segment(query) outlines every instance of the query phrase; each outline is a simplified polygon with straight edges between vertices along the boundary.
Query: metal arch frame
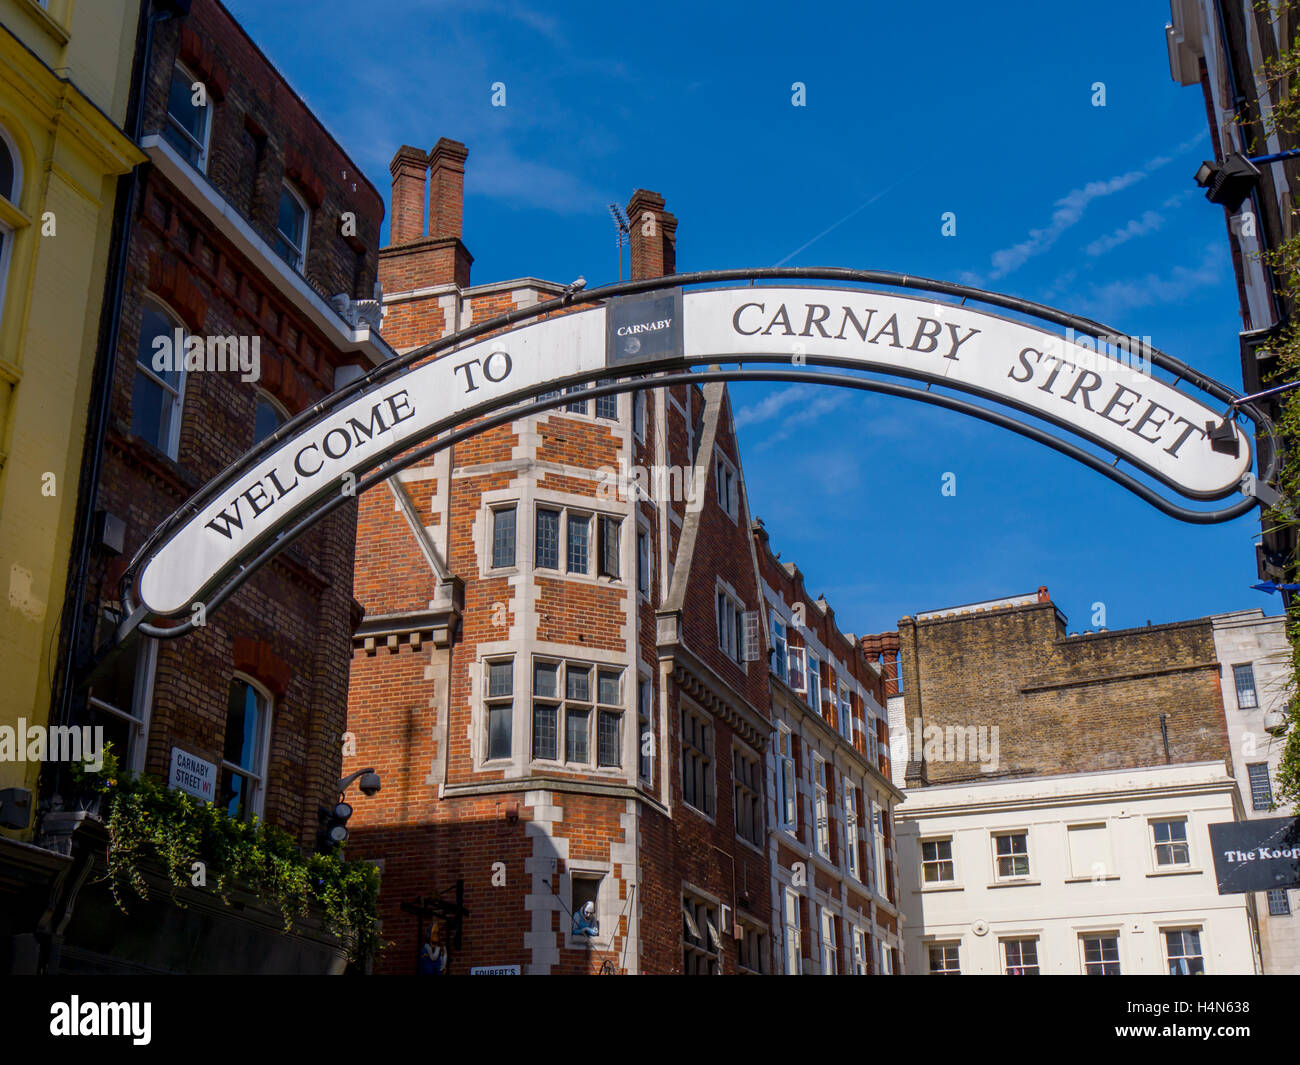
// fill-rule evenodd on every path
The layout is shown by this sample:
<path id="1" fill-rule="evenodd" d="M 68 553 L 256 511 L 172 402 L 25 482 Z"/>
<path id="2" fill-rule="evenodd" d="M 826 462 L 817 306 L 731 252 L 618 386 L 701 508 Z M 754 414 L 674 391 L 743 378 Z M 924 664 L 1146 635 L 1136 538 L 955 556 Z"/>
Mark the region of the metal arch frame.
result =
<path id="1" fill-rule="evenodd" d="M 418 348 L 385 363 L 300 412 L 212 480 L 154 530 L 137 551 L 122 577 L 121 598 L 127 616 L 115 635 L 118 643 L 135 629 L 153 638 L 173 638 L 194 631 L 193 619 L 170 627 L 146 623 L 147 607 L 134 605 L 132 588 L 137 567 L 170 532 L 208 502 L 219 488 L 310 422 L 359 394 L 390 380 L 418 361 L 520 323 L 616 297 L 682 286 L 731 281 L 843 281 L 882 285 L 958 297 L 1028 315 L 1098 338 L 1123 335 L 1099 323 L 1031 301 L 956 284 L 890 272 L 832 268 L 767 268 L 705 271 L 607 285 L 578 295 L 572 288 L 558 298 L 503 314 Z M 801 369 L 742 369 L 743 362 L 788 362 L 788 357 L 736 356 L 737 368 L 691 372 L 691 367 L 719 362 L 717 355 L 695 359 L 686 357 L 626 366 L 629 376 L 585 390 L 586 398 L 637 390 L 716 380 L 812 382 L 899 396 L 955 410 L 1030 438 L 1107 476 L 1169 516 L 1188 523 L 1209 524 L 1232 520 L 1259 504 L 1251 497 L 1209 512 L 1187 508 L 1166 499 L 1117 466 L 1122 456 L 1110 463 L 1068 441 L 1002 413 L 950 395 L 879 379 Z M 577 375 L 511 394 L 504 409 L 499 398 L 458 416 L 458 420 L 479 419 L 457 428 L 442 427 L 443 436 L 398 454 L 401 448 L 376 454 L 372 468 L 356 481 L 357 494 L 431 454 L 490 428 L 571 402 L 566 395 L 517 404 L 518 395 L 537 396 L 558 386 L 606 380 L 621 368 L 606 368 L 598 375 Z M 353 494 L 330 494 L 246 562 L 231 564 L 212 577 L 217 590 L 204 601 L 207 609 L 219 607 L 258 568 Z M 1230 405 L 1240 394 L 1154 347 L 1148 351 L 1151 362 L 1209 395 Z M 1279 451 L 1272 422 L 1252 404 L 1241 404 L 1227 413 L 1244 412 L 1254 423 L 1267 463 L 1259 478 L 1266 483 L 1275 479 Z M 807 364 L 845 365 L 836 359 L 807 356 Z M 1007 403 L 1002 397 L 984 396 L 995 402 Z"/>

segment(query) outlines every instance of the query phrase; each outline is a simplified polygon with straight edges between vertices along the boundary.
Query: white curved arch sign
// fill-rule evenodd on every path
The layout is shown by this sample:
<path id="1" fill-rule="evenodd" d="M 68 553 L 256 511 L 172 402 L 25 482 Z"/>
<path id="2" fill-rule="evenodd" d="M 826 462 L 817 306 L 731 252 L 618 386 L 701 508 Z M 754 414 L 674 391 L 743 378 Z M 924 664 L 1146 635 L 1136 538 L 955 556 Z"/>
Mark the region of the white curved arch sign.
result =
<path id="1" fill-rule="evenodd" d="M 375 386 L 313 420 L 254 463 L 239 463 L 220 478 L 220 490 L 155 549 L 139 574 L 141 603 L 157 616 L 185 613 L 214 578 L 254 553 L 353 476 L 491 406 L 522 400 L 554 380 L 629 376 L 681 364 L 677 344 L 691 362 L 734 362 L 759 357 L 772 361 L 836 364 L 930 381 L 1007 404 L 1099 443 L 1192 499 L 1217 499 L 1235 491 L 1251 464 L 1251 442 L 1239 426 L 1236 455 L 1211 448 L 1205 427 L 1222 415 L 1145 371 L 1138 352 L 1123 362 L 1051 332 L 975 308 L 884 293 L 803 285 L 714 289 L 627 299 L 607 345 L 607 305 L 550 318 L 462 347 Z"/>

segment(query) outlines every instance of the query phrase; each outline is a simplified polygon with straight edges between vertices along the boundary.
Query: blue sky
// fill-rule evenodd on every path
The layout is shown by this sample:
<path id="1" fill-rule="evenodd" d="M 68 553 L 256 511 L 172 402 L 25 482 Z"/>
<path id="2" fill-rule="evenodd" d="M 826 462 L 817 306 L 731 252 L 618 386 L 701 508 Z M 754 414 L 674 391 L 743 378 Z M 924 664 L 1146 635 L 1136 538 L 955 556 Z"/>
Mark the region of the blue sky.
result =
<path id="1" fill-rule="evenodd" d="M 885 269 L 971 283 L 1055 305 L 1141 337 L 1225 382 L 1239 386 L 1239 316 L 1222 210 L 1205 201 L 1191 177 L 1210 149 L 1201 90 L 1171 81 L 1163 36 L 1169 6 L 1160 0 L 1096 0 L 1088 5 L 856 4 L 525 5 L 384 0 L 367 6 L 323 0 L 225 0 L 234 14 L 386 196 L 389 160 L 402 142 L 428 148 L 443 135 L 468 144 L 465 227 L 476 282 L 525 276 L 604 283 L 618 276 L 608 204 L 643 186 L 662 193 L 678 219 L 679 270 L 800 264 Z M 902 614 L 1048 587 L 1076 630 L 1092 628 L 1093 604 L 1102 603 L 1111 629 L 1257 606 L 1279 613 L 1278 598 L 1253 591 L 1255 516 L 1212 528 L 1179 524 L 1086 468 L 1030 442 L 965 417 L 900 400 L 810 386 L 733 385 L 752 513 L 763 518 L 782 557 L 800 565 L 812 594 L 825 593 L 846 631 L 890 630 Z M 942 213 L 956 213 L 957 236 L 941 236 Z M 491 107 L 492 83 L 506 84 L 506 107 Z M 793 82 L 806 84 L 806 107 L 791 106 Z M 940 494 L 946 472 L 957 474 L 956 496 Z M 1105 107 L 1093 106 L 1093 83 L 1105 83 Z"/>

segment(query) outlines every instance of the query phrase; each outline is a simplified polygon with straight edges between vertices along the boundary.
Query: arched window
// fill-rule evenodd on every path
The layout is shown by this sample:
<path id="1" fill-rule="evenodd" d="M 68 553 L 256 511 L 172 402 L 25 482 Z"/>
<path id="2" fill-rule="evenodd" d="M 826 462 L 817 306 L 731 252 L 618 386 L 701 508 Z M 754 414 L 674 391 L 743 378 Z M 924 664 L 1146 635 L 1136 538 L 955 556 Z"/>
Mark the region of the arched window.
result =
<path id="1" fill-rule="evenodd" d="M 272 434 L 281 425 L 288 420 L 288 415 L 281 405 L 266 393 L 259 390 L 257 394 L 254 443 L 256 444 Z"/>
<path id="2" fill-rule="evenodd" d="M 0 196 L 11 206 L 18 210 L 21 196 L 22 174 L 21 157 L 13 140 L 7 130 L 0 126 Z M 6 291 L 14 240 L 14 230 L 0 214 L 0 321 L 3 321 Z"/>
<path id="3" fill-rule="evenodd" d="M 142 311 L 132 403 L 132 433 L 173 459 L 177 456 L 184 382 L 184 364 L 186 332 L 179 322 L 158 303 L 146 302 Z"/>
<path id="4" fill-rule="evenodd" d="M 197 107 L 194 102 L 194 87 L 200 81 L 187 69 L 178 62 L 173 70 L 169 91 L 167 118 L 164 137 L 193 167 L 206 174 L 210 127 L 210 109 L 207 103 Z"/>

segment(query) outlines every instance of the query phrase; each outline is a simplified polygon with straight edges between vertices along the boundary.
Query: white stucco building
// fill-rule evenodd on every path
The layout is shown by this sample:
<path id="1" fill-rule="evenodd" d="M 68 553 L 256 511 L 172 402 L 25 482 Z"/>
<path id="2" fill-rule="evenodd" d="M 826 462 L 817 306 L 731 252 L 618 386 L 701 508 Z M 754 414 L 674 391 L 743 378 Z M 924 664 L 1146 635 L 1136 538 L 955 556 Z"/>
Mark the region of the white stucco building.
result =
<path id="1" fill-rule="evenodd" d="M 1221 681 L 1234 769 L 1247 819 L 1277 818 L 1295 811 L 1274 807 L 1277 772 L 1285 742 L 1285 711 L 1292 692 L 1293 674 L 1284 616 L 1266 616 L 1257 608 L 1212 617 L 1216 655 L 1221 665 Z M 1300 974 L 1300 889 L 1282 889 L 1256 893 L 1263 971 L 1268 974 Z"/>
<path id="2" fill-rule="evenodd" d="M 1217 894 L 1207 826 L 1242 817 L 1236 782 L 1219 760 L 1097 772 L 983 780 L 909 790 L 896 812 L 905 955 L 908 973 L 1179 974 L 1251 974 L 1260 971 L 1253 896 Z"/>

